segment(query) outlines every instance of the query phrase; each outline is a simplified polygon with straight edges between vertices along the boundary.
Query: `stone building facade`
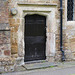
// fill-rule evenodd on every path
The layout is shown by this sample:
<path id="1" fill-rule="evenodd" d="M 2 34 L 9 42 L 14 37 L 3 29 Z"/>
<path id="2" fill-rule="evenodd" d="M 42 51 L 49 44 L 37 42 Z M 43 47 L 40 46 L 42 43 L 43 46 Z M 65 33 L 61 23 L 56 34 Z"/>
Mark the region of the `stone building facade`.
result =
<path id="1" fill-rule="evenodd" d="M 46 59 L 44 59 L 50 62 L 56 62 L 61 61 L 61 57 L 60 44 L 60 9 L 59 11 L 60 7 L 60 1 L 58 0 L 0 0 L 0 70 L 9 71 L 14 71 L 16 65 L 21 65 L 25 64 L 24 60 L 25 54 L 25 40 L 24 42 L 25 34 L 24 36 L 25 28 L 24 30 L 25 26 L 25 19 L 24 17 L 29 14 L 29 15 L 33 15 L 35 14 L 43 16 L 47 17 L 46 18 L 46 49 L 45 53 L 46 55 Z M 73 60 L 75 60 L 75 24 L 74 26 L 75 22 L 75 21 L 67 21 L 67 0 L 63 0 L 63 49 L 65 53 L 65 57 L 66 61 Z"/>

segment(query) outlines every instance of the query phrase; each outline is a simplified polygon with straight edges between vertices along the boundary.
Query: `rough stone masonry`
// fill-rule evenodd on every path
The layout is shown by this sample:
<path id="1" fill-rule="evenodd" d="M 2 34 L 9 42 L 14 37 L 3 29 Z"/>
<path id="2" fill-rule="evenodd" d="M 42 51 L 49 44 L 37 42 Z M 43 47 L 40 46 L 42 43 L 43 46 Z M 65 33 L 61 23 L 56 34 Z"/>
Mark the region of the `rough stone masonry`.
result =
<path id="1" fill-rule="evenodd" d="M 14 71 L 16 66 L 19 65 L 24 64 L 24 57 L 25 49 L 24 51 L 25 46 L 24 39 L 24 24 L 25 26 L 24 18 L 26 15 L 27 14 L 34 14 L 45 15 L 47 18 L 47 25 L 46 23 L 47 27 L 46 29 L 47 31 L 46 35 L 47 34 L 46 51 L 46 60 L 50 62 L 56 62 L 61 60 L 60 42 L 60 13 L 59 8 L 60 10 L 60 1 L 58 0 L 0 0 L 0 72 L 6 71 L 6 72 L 10 71 Z M 67 21 L 67 0 L 63 0 L 63 49 L 65 52 L 66 61 L 73 60 L 75 60 L 75 21 Z M 11 13 L 11 9 L 14 8 L 17 10 L 17 14 L 16 15 L 12 15 Z"/>

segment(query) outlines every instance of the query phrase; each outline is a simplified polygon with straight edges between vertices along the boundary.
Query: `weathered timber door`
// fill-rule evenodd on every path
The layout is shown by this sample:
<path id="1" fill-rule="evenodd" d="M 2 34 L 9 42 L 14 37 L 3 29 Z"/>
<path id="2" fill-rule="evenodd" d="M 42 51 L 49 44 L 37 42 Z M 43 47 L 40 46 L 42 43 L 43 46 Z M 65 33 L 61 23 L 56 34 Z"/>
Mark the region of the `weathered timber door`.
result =
<path id="1" fill-rule="evenodd" d="M 38 60 L 42 60 L 46 59 L 45 51 L 46 45 L 46 17 L 44 16 L 33 14 L 35 15 L 26 15 L 25 18 L 25 56 L 24 60 L 25 62 L 28 61 Z"/>

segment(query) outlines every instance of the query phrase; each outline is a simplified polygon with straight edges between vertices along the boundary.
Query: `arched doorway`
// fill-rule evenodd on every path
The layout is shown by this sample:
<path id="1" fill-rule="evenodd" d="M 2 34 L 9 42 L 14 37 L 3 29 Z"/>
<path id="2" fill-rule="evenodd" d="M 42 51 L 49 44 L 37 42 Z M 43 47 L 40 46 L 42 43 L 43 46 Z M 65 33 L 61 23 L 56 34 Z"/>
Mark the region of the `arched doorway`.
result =
<path id="1" fill-rule="evenodd" d="M 25 45 L 25 58 L 24 56 L 25 60 L 24 58 L 25 63 L 27 61 L 41 60 L 45 60 L 46 58 L 46 51 L 45 53 L 46 47 L 46 17 L 44 16 L 39 15 L 35 14 L 33 15 L 26 15 L 25 18 L 25 36 L 24 34 L 25 38 L 24 37 Z"/>

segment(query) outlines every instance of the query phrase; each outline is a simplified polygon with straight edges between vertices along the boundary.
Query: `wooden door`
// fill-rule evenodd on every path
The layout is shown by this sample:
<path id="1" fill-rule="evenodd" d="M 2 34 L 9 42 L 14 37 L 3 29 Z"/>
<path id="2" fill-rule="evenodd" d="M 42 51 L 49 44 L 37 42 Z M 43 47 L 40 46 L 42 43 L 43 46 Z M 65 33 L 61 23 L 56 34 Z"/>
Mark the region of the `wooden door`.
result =
<path id="1" fill-rule="evenodd" d="M 46 59 L 46 53 L 45 55 L 46 51 L 45 53 L 46 47 L 46 17 L 44 16 L 33 14 L 35 15 L 29 15 L 25 16 L 25 57 L 24 61 L 26 62 L 27 61 L 39 60 L 43 60 Z"/>

